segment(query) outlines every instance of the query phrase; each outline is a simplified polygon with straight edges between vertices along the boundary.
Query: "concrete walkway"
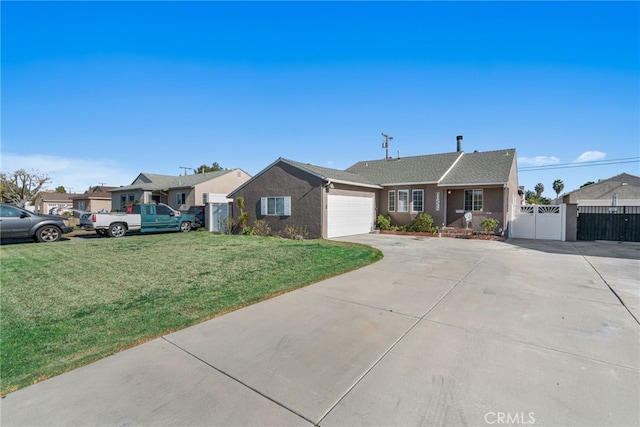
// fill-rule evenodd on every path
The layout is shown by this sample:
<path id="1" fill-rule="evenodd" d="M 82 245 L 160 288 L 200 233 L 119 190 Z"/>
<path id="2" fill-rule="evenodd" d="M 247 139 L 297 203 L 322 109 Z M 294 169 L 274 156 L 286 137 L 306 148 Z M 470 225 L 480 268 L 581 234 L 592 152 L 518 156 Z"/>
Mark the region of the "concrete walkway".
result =
<path id="1" fill-rule="evenodd" d="M 166 336 L 6 396 L 1 403 L 1 426 L 232 426 L 358 426 L 481 425 L 640 426 L 640 284 L 640 244 L 539 242 L 524 240 L 503 242 L 380 235 L 363 235 L 340 239 L 374 245 L 382 250 L 386 257 L 374 265 L 301 289 Z"/>

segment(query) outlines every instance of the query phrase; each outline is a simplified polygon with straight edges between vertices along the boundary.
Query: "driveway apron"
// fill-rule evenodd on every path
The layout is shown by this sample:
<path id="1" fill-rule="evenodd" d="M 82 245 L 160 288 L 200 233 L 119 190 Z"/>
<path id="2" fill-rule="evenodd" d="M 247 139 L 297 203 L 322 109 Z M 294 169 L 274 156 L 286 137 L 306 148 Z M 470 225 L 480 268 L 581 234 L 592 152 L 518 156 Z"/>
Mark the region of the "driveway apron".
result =
<path id="1" fill-rule="evenodd" d="M 637 320 L 640 286 L 640 245 L 608 246 L 596 243 L 541 242 L 522 240 L 502 242 L 368 234 L 339 239 L 380 247 L 385 256 L 380 262 L 225 315 L 112 356 L 95 363 L 7 395 L 0 404 L 2 426 L 171 425 L 189 426 L 220 425 L 338 425 L 416 426 L 421 425 L 640 425 L 640 327 Z"/>

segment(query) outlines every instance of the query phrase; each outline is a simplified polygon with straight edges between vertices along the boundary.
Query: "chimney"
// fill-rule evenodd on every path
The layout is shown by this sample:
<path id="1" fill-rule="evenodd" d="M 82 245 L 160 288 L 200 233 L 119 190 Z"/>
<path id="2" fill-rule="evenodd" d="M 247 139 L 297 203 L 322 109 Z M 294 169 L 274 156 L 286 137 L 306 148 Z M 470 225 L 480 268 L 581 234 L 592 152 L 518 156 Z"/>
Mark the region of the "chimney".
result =
<path id="1" fill-rule="evenodd" d="M 456 138 L 457 142 L 457 152 L 461 152 L 462 150 L 462 143 L 463 137 L 462 135 L 458 135 Z"/>

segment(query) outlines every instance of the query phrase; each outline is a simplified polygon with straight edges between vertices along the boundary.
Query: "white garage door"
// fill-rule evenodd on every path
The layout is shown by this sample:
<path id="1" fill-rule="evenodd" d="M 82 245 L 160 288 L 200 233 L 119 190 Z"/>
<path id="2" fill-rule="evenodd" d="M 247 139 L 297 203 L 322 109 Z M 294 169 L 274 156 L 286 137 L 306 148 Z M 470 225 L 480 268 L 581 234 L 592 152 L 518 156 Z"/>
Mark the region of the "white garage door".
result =
<path id="1" fill-rule="evenodd" d="M 368 233 L 372 231 L 374 211 L 373 197 L 362 197 L 339 195 L 328 195 L 328 215 L 327 232 L 328 238 Z"/>

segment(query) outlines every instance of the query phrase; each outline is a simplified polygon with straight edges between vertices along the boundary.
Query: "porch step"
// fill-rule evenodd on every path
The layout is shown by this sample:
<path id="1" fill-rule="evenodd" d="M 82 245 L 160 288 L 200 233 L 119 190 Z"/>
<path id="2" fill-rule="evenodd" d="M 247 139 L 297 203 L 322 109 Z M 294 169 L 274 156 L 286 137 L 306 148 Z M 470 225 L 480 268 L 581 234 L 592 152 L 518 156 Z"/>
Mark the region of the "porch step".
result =
<path id="1" fill-rule="evenodd" d="M 458 238 L 468 239 L 472 234 L 473 230 L 471 229 L 460 228 L 452 227 L 443 227 L 440 232 L 441 237 L 445 237 Z"/>

